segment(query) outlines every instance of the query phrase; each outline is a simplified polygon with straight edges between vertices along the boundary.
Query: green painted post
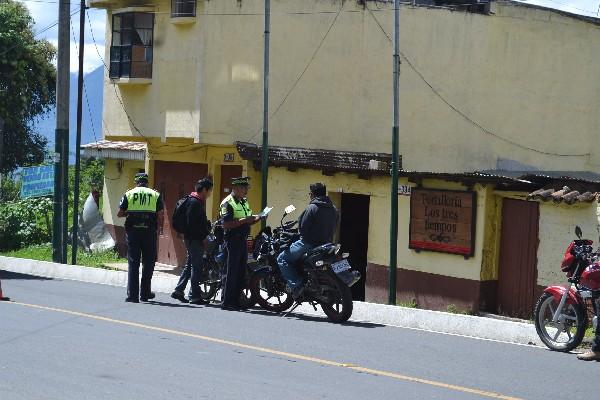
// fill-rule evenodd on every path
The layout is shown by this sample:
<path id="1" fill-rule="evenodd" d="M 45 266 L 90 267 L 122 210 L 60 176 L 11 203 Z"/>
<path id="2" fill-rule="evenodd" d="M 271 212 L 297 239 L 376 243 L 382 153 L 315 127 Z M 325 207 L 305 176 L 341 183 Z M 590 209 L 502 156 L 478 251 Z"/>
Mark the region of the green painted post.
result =
<path id="1" fill-rule="evenodd" d="M 263 107 L 263 131 L 262 146 L 261 169 L 261 186 L 262 191 L 261 196 L 261 209 L 267 208 L 267 196 L 268 192 L 267 188 L 268 176 L 268 134 L 269 100 L 269 61 L 270 39 L 270 0 L 265 0 L 264 41 L 264 55 L 263 98 L 264 102 Z M 263 230 L 266 225 L 266 220 L 264 218 L 261 223 Z"/>
<path id="2" fill-rule="evenodd" d="M 389 305 L 396 305 L 396 286 L 397 264 L 398 217 L 398 181 L 399 159 L 399 62 L 399 0 L 394 0 L 394 40 L 393 73 L 393 119 L 392 142 L 391 181 L 391 200 L 390 209 L 391 213 L 390 230 L 390 253 L 389 276 Z"/>

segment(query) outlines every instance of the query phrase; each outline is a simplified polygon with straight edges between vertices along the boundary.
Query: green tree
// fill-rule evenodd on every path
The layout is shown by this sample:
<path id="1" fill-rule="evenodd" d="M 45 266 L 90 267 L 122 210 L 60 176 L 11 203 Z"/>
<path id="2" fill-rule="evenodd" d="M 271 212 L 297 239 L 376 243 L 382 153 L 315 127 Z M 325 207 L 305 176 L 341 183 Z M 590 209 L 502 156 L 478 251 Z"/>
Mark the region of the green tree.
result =
<path id="1" fill-rule="evenodd" d="M 21 166 L 33 165 L 43 162 L 47 140 L 32 130 L 31 125 L 35 118 L 50 110 L 55 102 L 56 70 L 52 63 L 56 53 L 52 44 L 45 40 L 36 40 L 33 30 L 33 20 L 24 4 L 11 0 L 0 0 L 0 124 L 5 123 L 0 133 L 0 173 L 10 172 Z"/>

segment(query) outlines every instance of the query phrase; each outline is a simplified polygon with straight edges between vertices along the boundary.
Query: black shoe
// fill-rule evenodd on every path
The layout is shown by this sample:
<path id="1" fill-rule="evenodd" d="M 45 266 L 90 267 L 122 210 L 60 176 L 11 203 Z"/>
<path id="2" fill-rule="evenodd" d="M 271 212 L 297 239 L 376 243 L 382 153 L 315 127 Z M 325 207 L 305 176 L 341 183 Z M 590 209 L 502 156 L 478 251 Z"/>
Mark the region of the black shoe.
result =
<path id="1" fill-rule="evenodd" d="M 138 303 L 139 303 L 139 300 L 135 298 L 126 297 L 125 302 Z"/>
<path id="2" fill-rule="evenodd" d="M 223 305 L 225 304 L 221 305 L 221 309 L 223 310 L 230 311 L 241 311 L 241 309 L 239 306 L 235 305 Z"/>
<path id="3" fill-rule="evenodd" d="M 202 298 L 190 298 L 189 302 L 190 304 L 199 305 L 206 305 L 210 302 Z"/>
<path id="4" fill-rule="evenodd" d="M 140 300 L 143 302 L 148 302 L 150 300 L 155 298 L 156 296 L 154 292 L 150 292 L 147 296 L 140 296 Z"/>
<path id="5" fill-rule="evenodd" d="M 179 292 L 174 291 L 171 295 L 171 298 L 175 299 L 181 302 L 182 303 L 188 303 L 190 302 L 186 299 L 184 294 Z"/>
<path id="6" fill-rule="evenodd" d="M 305 287 L 302 283 L 301 285 L 297 285 L 293 290 L 291 294 L 293 299 L 296 301 L 298 301 L 302 296 L 304 292 Z"/>

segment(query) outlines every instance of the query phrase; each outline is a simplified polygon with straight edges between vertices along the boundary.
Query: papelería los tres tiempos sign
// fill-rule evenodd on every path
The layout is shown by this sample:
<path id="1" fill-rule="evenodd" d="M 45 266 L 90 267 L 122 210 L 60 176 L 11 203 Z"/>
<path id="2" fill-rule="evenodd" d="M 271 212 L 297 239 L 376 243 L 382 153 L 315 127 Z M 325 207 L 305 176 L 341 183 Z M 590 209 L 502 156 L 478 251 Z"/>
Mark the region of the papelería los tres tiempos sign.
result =
<path id="1" fill-rule="evenodd" d="M 476 192 L 466 191 L 434 190 L 430 189 L 412 188 L 410 214 L 409 245 L 410 249 L 442 252 L 462 255 L 466 257 L 473 256 L 475 247 L 476 196 Z"/>

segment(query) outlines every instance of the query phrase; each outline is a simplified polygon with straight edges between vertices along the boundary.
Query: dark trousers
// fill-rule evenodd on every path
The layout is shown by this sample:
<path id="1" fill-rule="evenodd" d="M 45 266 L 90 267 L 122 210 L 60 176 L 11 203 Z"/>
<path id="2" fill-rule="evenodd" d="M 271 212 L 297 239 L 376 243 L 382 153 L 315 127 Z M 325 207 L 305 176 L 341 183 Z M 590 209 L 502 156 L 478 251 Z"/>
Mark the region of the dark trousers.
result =
<path id="1" fill-rule="evenodd" d="M 186 239 L 185 243 L 187 251 L 187 257 L 186 264 L 182 271 L 177 285 L 175 291 L 183 294 L 189 279 L 191 281 L 191 285 L 188 298 L 193 299 L 201 298 L 201 294 L 199 290 L 199 286 L 203 269 L 203 258 L 204 248 L 202 240 L 192 240 Z"/>
<path id="2" fill-rule="evenodd" d="M 227 257 L 227 266 L 226 273 L 223 277 L 223 285 L 224 289 L 223 296 L 223 307 L 239 307 L 241 294 L 243 288 L 248 256 L 245 237 L 232 237 L 226 239 Z"/>
<path id="3" fill-rule="evenodd" d="M 157 234 L 155 229 L 137 229 L 133 228 L 126 231 L 126 235 L 128 248 L 128 274 L 127 295 L 129 299 L 137 299 L 141 296 L 143 298 L 148 296 L 151 292 L 151 281 L 157 254 Z M 140 260 L 142 261 L 143 267 L 142 271 L 141 286 L 139 279 L 139 272 Z"/>
<path id="4" fill-rule="evenodd" d="M 596 327 L 594 340 L 592 342 L 592 348 L 591 350 L 595 352 L 600 352 L 600 322 L 599 322 L 597 327 Z M 600 300 L 596 300 L 596 310 L 600 310 Z M 600 319 L 600 315 L 597 315 L 599 319 Z M 600 312 L 597 313 L 600 314 Z"/>

